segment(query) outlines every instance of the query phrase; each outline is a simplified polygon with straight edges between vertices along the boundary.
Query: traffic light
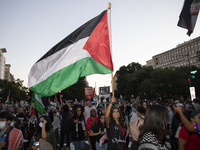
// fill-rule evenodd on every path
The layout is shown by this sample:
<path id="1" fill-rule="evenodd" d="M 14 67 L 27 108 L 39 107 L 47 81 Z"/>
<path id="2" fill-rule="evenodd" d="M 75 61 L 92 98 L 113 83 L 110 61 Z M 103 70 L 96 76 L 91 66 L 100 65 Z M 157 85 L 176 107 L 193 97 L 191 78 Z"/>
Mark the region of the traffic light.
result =
<path id="1" fill-rule="evenodd" d="M 194 80 L 195 76 L 196 72 L 197 74 L 197 70 L 192 70 L 194 71 L 190 71 L 191 75 L 191 79 L 192 77 Z"/>

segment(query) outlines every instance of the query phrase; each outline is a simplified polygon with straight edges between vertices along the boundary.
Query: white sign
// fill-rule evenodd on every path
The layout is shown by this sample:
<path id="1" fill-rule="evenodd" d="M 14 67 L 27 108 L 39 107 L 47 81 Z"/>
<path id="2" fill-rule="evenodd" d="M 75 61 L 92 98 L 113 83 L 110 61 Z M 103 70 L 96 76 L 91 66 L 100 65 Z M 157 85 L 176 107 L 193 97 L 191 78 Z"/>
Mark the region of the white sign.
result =
<path id="1" fill-rule="evenodd" d="M 110 86 L 106 86 L 104 87 L 99 87 L 99 99 L 100 103 L 106 103 L 110 101 Z"/>
<path id="2" fill-rule="evenodd" d="M 192 99 L 196 99 L 195 88 L 196 87 L 190 87 L 191 100 L 192 101 L 194 100 Z"/>

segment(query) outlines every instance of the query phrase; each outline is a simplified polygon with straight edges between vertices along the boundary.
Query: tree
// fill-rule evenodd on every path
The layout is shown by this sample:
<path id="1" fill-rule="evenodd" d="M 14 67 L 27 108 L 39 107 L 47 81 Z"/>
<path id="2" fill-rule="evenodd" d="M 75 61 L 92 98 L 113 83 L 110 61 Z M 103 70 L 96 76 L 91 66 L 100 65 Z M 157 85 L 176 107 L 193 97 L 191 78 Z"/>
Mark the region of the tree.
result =
<path id="1" fill-rule="evenodd" d="M 10 90 L 10 98 L 12 98 L 14 102 L 22 100 L 26 100 L 27 99 L 28 89 L 27 87 L 23 86 L 23 82 L 25 81 L 18 79 L 16 79 L 15 83 L 14 81 L 10 82 L 6 80 L 2 80 L 1 78 L 0 83 L 0 96 L 3 98 L 4 102 L 7 98 L 9 92 Z"/>
<path id="2" fill-rule="evenodd" d="M 78 82 L 71 86 L 67 88 L 62 91 L 63 98 L 69 100 L 75 100 L 76 97 L 78 101 L 85 99 L 84 87 L 87 87 L 88 85 L 87 80 L 86 82 L 86 77 L 81 77 L 83 78 L 79 78 Z"/>

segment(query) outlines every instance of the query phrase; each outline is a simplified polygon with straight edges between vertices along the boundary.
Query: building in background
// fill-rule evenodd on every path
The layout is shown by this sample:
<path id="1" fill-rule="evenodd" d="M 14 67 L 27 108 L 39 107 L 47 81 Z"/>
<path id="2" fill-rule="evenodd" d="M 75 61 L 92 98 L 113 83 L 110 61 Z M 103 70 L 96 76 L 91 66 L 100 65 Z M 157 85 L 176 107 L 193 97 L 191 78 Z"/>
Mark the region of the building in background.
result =
<path id="1" fill-rule="evenodd" d="M 5 74 L 4 79 L 10 82 L 13 81 L 15 81 L 14 77 L 15 76 L 10 73 L 10 69 L 11 65 L 10 64 L 6 64 L 5 67 Z"/>
<path id="2" fill-rule="evenodd" d="M 5 64 L 6 60 L 3 54 L 4 53 L 8 52 L 6 50 L 6 48 L 1 48 L 0 51 L 0 79 L 4 79 L 5 69 Z"/>
<path id="3" fill-rule="evenodd" d="M 8 80 L 9 82 L 14 81 L 15 81 L 14 74 L 13 76 L 10 72 L 10 69 L 11 65 L 10 64 L 6 64 L 6 60 L 3 54 L 4 53 L 8 52 L 7 51 L 6 48 L 1 48 L 0 51 L 0 79 L 4 80 Z"/>
<path id="4" fill-rule="evenodd" d="M 181 44 L 178 44 L 177 47 L 173 48 L 172 49 L 156 55 L 151 58 L 153 59 L 146 61 L 146 66 L 150 66 L 149 65 L 153 66 L 153 68 L 164 68 L 173 66 L 174 67 L 188 66 L 190 62 L 190 65 L 194 65 L 200 67 L 200 61 L 198 61 L 197 52 L 198 51 L 200 51 L 200 37 L 197 37 L 197 38 L 190 40 Z"/>

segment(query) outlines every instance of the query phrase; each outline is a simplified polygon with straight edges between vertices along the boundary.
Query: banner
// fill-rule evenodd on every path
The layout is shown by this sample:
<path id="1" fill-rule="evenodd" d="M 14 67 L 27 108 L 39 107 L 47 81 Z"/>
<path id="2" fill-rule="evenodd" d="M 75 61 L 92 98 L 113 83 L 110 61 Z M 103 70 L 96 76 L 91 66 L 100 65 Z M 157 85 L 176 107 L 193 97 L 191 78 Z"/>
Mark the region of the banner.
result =
<path id="1" fill-rule="evenodd" d="M 190 88 L 191 101 L 193 101 L 193 99 L 196 99 L 195 88 L 196 87 L 190 87 Z"/>
<path id="2" fill-rule="evenodd" d="M 106 86 L 104 87 L 99 87 L 99 102 L 102 103 L 106 103 L 110 101 L 110 86 Z"/>
<path id="3" fill-rule="evenodd" d="M 92 99 L 94 97 L 93 92 L 93 91 L 92 87 L 86 87 L 84 88 L 85 94 L 85 98 L 88 99 Z"/>

